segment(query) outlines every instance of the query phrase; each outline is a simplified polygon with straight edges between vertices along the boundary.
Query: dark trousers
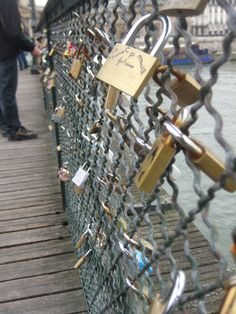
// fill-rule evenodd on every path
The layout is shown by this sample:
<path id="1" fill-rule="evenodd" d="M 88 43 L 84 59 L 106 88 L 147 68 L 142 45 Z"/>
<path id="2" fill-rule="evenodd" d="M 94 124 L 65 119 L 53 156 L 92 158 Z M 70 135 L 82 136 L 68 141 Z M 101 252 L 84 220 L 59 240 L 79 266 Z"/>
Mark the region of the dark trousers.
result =
<path id="1" fill-rule="evenodd" d="M 3 60 L 5 61 L 0 60 L 0 129 L 4 130 L 9 135 L 13 134 L 18 130 L 21 125 L 19 118 L 17 105 L 16 98 L 17 83 L 18 77 L 17 63 L 17 59 L 12 59 L 10 60 Z"/>

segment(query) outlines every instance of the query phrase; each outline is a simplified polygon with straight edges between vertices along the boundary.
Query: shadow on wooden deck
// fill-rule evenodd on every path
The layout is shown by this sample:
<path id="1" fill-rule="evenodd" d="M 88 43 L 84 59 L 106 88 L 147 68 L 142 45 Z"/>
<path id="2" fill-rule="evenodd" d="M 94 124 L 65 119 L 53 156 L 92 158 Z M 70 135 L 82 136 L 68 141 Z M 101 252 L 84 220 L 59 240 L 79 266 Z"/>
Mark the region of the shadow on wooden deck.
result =
<path id="1" fill-rule="evenodd" d="M 72 268 L 76 261 L 73 250 L 68 229 L 65 225 L 66 217 L 62 207 L 62 202 L 59 183 L 56 177 L 57 167 L 57 161 L 52 153 L 51 142 L 46 115 L 43 108 L 42 93 L 39 81 L 39 77 L 30 75 L 28 71 L 24 71 L 19 75 L 18 100 L 22 124 L 39 132 L 39 138 L 35 140 L 18 142 L 9 142 L 0 135 L 0 265 L 0 313 L 8 314 L 33 313 L 61 314 L 86 313 L 86 307 L 83 293 L 77 272 Z"/>

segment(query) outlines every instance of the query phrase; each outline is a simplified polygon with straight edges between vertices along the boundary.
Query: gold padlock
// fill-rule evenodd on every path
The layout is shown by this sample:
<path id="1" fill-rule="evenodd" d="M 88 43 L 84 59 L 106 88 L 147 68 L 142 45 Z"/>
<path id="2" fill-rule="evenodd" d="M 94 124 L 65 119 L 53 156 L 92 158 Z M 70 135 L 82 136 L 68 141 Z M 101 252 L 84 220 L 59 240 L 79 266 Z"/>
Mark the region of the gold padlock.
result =
<path id="1" fill-rule="evenodd" d="M 84 59 L 84 55 L 82 53 L 82 55 L 80 54 L 81 50 L 82 49 L 78 49 L 78 50 L 73 60 L 72 65 L 69 72 L 70 77 L 71 77 L 76 80 L 80 77 L 82 71 Z"/>
<path id="2" fill-rule="evenodd" d="M 81 248 L 80 247 L 84 244 L 87 239 L 89 235 L 93 235 L 91 229 L 90 230 L 90 225 L 88 225 L 88 226 L 79 239 L 76 243 L 75 247 L 77 250 Z"/>
<path id="3" fill-rule="evenodd" d="M 215 182 L 218 182 L 223 174 L 224 174 L 226 170 L 224 164 L 212 153 L 204 146 L 194 139 L 191 139 L 185 135 L 174 125 L 170 122 L 166 121 L 164 125 L 166 129 L 171 135 L 184 149 L 184 151 L 188 156 L 196 167 L 202 171 L 210 178 Z M 236 183 L 232 177 L 228 176 L 226 180 L 225 185 L 221 187 L 230 192 L 234 192 L 236 189 Z"/>
<path id="4" fill-rule="evenodd" d="M 180 14 L 185 17 L 198 15 L 203 13 L 209 1 L 207 0 L 178 0 L 163 0 L 159 5 L 159 10 L 160 14 L 163 14 L 169 16 L 174 16 L 176 17 L 180 15 Z"/>
<path id="5" fill-rule="evenodd" d="M 78 269 L 84 264 L 88 257 L 92 252 L 92 249 L 90 249 L 85 255 L 80 258 L 74 266 L 74 269 Z"/>
<path id="6" fill-rule="evenodd" d="M 142 191 L 147 193 L 151 193 L 155 186 L 158 181 L 159 181 L 169 165 L 176 153 L 176 149 L 175 142 L 170 134 L 164 130 L 163 131 L 154 143 L 153 147 L 148 153 L 136 175 L 134 181 L 137 187 Z M 185 126 L 186 122 L 188 122 L 190 117 L 188 109 L 182 108 L 184 109 L 179 110 L 176 117 L 173 118 L 172 121 L 174 125 L 181 128 Z"/>
<path id="7" fill-rule="evenodd" d="M 65 107 L 61 106 L 59 106 L 55 108 L 54 111 L 53 115 L 52 116 L 52 120 L 57 123 L 61 121 L 64 116 L 65 112 Z"/>
<path id="8" fill-rule="evenodd" d="M 111 221 L 116 214 L 116 210 L 115 209 L 110 207 L 109 205 L 102 202 L 102 207 L 104 212 Z M 118 230 L 120 230 L 127 231 L 128 227 L 128 224 L 126 220 L 121 216 L 119 216 L 117 220 L 116 227 L 117 225 Z"/>
<path id="9" fill-rule="evenodd" d="M 170 71 L 176 78 L 172 79 L 170 82 L 170 87 L 176 95 L 178 99 L 178 105 L 181 106 L 187 106 L 199 101 L 200 97 L 200 95 L 201 85 L 190 75 L 189 74 L 174 68 Z M 160 81 L 158 77 L 158 73 L 162 73 L 166 71 L 168 67 L 166 66 L 160 66 L 156 71 L 153 77 L 154 81 L 159 85 L 162 86 L 162 82 Z M 170 99 L 171 97 L 167 91 L 165 91 L 165 93 Z"/>
<path id="10" fill-rule="evenodd" d="M 147 155 L 145 159 L 137 173 L 134 179 L 135 185 L 136 183 L 137 188 L 147 193 L 151 192 L 156 184 L 164 173 L 175 154 L 176 150 L 172 137 L 165 132 L 163 132 L 157 139 L 154 144 L 151 150 Z"/>
<path id="11" fill-rule="evenodd" d="M 219 314 L 235 314 L 236 312 L 236 276 L 232 276 L 226 283 L 225 286 L 226 294 L 223 301 Z"/>
<path id="12" fill-rule="evenodd" d="M 130 238 L 128 234 L 124 233 L 124 238 L 128 241 L 131 246 L 135 246 L 136 248 L 141 249 L 141 245 L 138 243 L 138 239 L 141 242 L 144 247 L 150 251 L 153 251 L 154 249 L 153 245 L 148 241 L 142 238 L 140 238 L 136 235 L 133 236 L 133 238 Z"/>
<path id="13" fill-rule="evenodd" d="M 50 58 L 51 57 L 55 54 L 57 46 L 58 46 L 58 43 L 55 43 L 51 49 L 49 53 Z"/>
<path id="14" fill-rule="evenodd" d="M 147 14 L 139 19 L 130 30 L 122 43 L 116 44 L 97 75 L 97 78 L 102 81 L 113 87 L 109 91 L 109 104 L 107 103 L 108 108 L 114 108 L 118 97 L 117 94 L 121 91 L 137 99 L 140 94 L 154 73 L 155 69 L 160 65 L 160 61 L 157 57 L 166 43 L 171 32 L 171 23 L 168 17 L 157 14 Z M 152 50 L 150 54 L 145 53 L 142 51 L 129 46 L 134 42 L 137 34 L 143 26 L 154 21 L 154 20 L 158 20 L 162 22 L 163 26 L 163 30 L 162 34 Z"/>

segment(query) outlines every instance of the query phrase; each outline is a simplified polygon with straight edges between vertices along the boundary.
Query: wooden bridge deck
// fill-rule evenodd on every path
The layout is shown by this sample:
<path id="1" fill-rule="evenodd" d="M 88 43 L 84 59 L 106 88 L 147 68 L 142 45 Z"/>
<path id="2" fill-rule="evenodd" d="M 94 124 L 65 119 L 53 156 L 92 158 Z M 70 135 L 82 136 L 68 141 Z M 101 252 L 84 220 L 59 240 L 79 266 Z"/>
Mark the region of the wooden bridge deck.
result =
<path id="1" fill-rule="evenodd" d="M 52 153 L 50 136 L 46 117 L 43 107 L 41 90 L 38 76 L 33 76 L 26 72 L 21 72 L 19 81 L 18 99 L 22 124 L 39 132 L 39 138 L 35 140 L 18 142 L 9 142 L 0 135 L 0 265 L 0 313 L 8 314 L 35 313 L 59 314 L 86 313 L 86 307 L 83 293 L 77 272 L 72 268 L 76 261 L 71 243 L 65 214 L 63 210 L 60 189 L 56 174 L 57 169 L 55 157 Z"/>

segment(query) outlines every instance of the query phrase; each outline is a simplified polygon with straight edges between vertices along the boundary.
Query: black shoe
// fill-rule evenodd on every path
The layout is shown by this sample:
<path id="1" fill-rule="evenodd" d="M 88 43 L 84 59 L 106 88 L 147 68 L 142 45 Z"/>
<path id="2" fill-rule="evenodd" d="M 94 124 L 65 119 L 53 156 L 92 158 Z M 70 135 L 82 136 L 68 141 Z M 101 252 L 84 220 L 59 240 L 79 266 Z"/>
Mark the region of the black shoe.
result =
<path id="1" fill-rule="evenodd" d="M 8 136 L 8 140 L 11 141 L 18 141 L 23 140 L 36 139 L 38 136 L 38 134 L 32 131 L 25 128 L 26 127 L 21 126 L 15 133 L 14 135 Z"/>

